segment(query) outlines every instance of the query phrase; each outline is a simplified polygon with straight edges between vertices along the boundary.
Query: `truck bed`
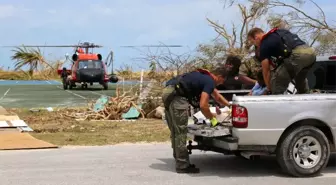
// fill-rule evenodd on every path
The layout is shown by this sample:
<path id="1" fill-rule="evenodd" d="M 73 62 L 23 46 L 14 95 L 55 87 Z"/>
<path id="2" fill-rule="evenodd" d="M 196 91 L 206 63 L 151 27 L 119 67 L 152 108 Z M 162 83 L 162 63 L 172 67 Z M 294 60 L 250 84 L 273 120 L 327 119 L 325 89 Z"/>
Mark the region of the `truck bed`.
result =
<path id="1" fill-rule="evenodd" d="M 191 136 L 215 137 L 219 137 L 229 135 L 230 133 L 230 127 L 232 126 L 231 121 L 231 111 L 228 106 L 220 109 L 221 110 L 221 114 L 216 114 L 216 119 L 220 122 L 218 126 L 214 127 L 212 127 L 208 126 L 205 122 L 209 122 L 210 125 L 210 121 L 204 117 L 204 115 L 199 110 L 197 113 L 193 114 L 193 118 L 190 124 L 188 124 L 188 135 Z M 214 107 L 210 107 L 210 111 L 213 113 L 216 113 L 216 108 Z"/>
<path id="2" fill-rule="evenodd" d="M 211 127 L 205 124 L 192 124 L 188 125 L 188 135 L 190 136 L 194 136 L 213 137 L 220 137 L 228 135 L 230 135 L 231 123 L 229 122 L 224 122 L 226 123 L 221 123 L 220 125 L 215 127 Z"/>

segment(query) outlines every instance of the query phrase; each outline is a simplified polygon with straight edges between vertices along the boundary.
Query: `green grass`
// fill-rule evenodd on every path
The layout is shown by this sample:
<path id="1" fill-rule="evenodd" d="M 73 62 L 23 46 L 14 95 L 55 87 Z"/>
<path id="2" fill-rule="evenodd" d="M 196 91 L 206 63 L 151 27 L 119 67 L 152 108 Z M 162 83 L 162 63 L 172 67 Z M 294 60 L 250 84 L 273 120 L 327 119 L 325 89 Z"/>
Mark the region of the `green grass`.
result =
<path id="1" fill-rule="evenodd" d="M 31 127 L 34 131 L 32 136 L 59 146 L 66 145 L 107 145 L 128 142 L 132 143 L 141 142 L 164 142 L 169 141 L 169 130 L 162 120 L 153 119 L 139 120 L 132 122 L 122 122 L 100 121 L 78 121 L 60 114 L 66 112 L 48 112 L 44 111 L 38 112 L 31 112 L 26 109 L 10 109 L 9 112 L 15 113 Z"/>

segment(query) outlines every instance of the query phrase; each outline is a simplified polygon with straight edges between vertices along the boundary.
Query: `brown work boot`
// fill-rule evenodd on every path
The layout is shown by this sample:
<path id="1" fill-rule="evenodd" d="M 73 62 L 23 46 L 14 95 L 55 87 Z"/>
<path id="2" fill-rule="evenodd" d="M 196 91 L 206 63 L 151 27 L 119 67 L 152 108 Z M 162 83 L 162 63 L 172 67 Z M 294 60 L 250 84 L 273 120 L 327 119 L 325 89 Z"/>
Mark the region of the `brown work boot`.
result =
<path id="1" fill-rule="evenodd" d="M 176 172 L 179 173 L 199 173 L 200 171 L 200 169 L 195 167 L 196 166 L 192 164 L 190 165 L 186 168 L 182 169 L 176 169 Z"/>

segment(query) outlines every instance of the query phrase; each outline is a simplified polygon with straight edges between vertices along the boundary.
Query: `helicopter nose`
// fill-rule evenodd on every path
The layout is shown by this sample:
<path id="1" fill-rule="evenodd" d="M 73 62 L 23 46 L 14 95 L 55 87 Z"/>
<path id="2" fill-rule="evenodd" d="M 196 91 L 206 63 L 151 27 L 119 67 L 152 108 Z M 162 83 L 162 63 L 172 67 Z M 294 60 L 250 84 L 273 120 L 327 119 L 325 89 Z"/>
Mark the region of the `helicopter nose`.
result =
<path id="1" fill-rule="evenodd" d="M 87 69 L 83 69 L 79 71 L 79 76 L 81 81 L 92 82 L 97 82 L 101 81 L 102 78 L 103 80 L 104 75 L 105 74 L 100 71 L 102 70 Z"/>

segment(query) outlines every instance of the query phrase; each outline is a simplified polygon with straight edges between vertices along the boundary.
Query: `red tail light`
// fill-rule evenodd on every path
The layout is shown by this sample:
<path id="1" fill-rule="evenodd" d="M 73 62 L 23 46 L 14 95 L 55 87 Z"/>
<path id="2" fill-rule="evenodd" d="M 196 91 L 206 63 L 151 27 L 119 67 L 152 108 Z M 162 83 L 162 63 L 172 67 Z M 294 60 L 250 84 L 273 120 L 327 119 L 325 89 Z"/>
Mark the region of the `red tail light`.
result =
<path id="1" fill-rule="evenodd" d="M 248 112 L 246 108 L 238 105 L 232 105 L 232 123 L 233 127 L 238 128 L 247 128 L 248 126 Z"/>
<path id="2" fill-rule="evenodd" d="M 336 56 L 332 56 L 328 58 L 330 59 L 328 60 L 336 60 Z"/>

